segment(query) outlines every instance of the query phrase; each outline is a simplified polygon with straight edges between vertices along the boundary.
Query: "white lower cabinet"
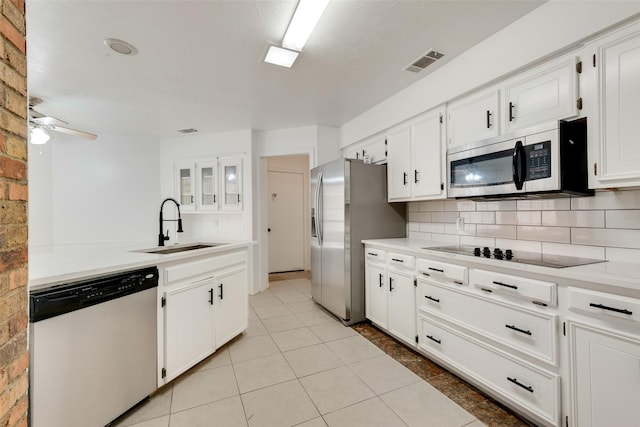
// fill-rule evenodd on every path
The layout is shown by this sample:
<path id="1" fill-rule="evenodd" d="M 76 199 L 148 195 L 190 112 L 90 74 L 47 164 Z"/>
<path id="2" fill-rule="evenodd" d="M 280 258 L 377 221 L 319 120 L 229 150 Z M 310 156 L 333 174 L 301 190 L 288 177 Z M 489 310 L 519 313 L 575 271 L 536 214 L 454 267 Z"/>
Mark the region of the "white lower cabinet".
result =
<path id="1" fill-rule="evenodd" d="M 245 330 L 248 325 L 248 300 L 247 251 L 241 251 L 205 256 L 186 262 L 178 262 L 163 268 L 163 278 L 161 306 L 162 310 L 159 314 L 159 370 L 159 384 L 169 382 L 214 352 L 218 348 Z"/>
<path id="2" fill-rule="evenodd" d="M 573 417 L 572 425 L 578 427 L 634 427 L 639 425 L 640 419 L 640 337 L 628 336 L 604 329 L 573 322 L 569 322 L 570 339 Z"/>
<path id="3" fill-rule="evenodd" d="M 519 407 L 538 423 L 550 426 L 558 426 L 560 419 L 560 376 L 556 374 L 512 358 L 507 354 L 469 336 L 446 326 L 430 318 L 419 316 L 420 329 L 418 349 L 460 372 L 484 388 L 498 394 L 504 399 Z"/>
<path id="4" fill-rule="evenodd" d="M 415 288 L 413 262 L 414 258 L 408 255 L 389 253 L 387 262 L 387 253 L 377 250 L 366 249 L 367 259 L 365 266 L 365 316 L 379 327 L 412 346 L 415 341 L 416 324 L 415 317 Z M 390 267 L 389 262 L 399 267 Z"/>

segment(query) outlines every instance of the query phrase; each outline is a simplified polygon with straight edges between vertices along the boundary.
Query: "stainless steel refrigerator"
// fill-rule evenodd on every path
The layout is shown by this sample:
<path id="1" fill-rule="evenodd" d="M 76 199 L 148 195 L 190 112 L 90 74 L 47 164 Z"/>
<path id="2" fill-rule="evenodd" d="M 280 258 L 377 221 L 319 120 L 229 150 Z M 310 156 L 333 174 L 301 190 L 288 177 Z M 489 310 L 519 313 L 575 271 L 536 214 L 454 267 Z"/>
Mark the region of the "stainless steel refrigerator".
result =
<path id="1" fill-rule="evenodd" d="M 361 240 L 366 239 L 406 237 L 406 205 L 402 203 L 388 204 L 387 197 L 386 165 L 365 164 L 362 160 L 350 159 L 341 159 L 311 169 L 311 290 L 314 301 L 333 313 L 346 324 L 353 324 L 365 320 L 364 271 L 364 250 Z"/>

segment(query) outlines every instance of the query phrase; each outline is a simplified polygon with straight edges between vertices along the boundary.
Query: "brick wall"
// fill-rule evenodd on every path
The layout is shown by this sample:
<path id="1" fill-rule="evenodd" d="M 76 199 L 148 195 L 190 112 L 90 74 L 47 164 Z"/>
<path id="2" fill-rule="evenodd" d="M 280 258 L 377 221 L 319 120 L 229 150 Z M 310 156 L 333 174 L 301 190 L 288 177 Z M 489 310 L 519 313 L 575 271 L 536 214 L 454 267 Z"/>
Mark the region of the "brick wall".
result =
<path id="1" fill-rule="evenodd" d="M 27 426 L 28 386 L 27 313 L 27 107 L 26 72 L 25 11 L 24 0 L 0 0 L 0 192 L 0 427 Z"/>

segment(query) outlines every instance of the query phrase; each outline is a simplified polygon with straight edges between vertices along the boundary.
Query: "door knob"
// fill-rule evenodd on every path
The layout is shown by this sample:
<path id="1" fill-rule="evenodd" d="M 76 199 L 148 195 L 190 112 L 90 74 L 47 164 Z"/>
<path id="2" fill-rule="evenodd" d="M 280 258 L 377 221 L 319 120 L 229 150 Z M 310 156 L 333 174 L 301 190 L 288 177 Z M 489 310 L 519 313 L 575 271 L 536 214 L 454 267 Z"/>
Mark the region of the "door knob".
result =
<path id="1" fill-rule="evenodd" d="M 268 228 L 268 232 L 272 231 L 271 230 L 271 228 Z"/>

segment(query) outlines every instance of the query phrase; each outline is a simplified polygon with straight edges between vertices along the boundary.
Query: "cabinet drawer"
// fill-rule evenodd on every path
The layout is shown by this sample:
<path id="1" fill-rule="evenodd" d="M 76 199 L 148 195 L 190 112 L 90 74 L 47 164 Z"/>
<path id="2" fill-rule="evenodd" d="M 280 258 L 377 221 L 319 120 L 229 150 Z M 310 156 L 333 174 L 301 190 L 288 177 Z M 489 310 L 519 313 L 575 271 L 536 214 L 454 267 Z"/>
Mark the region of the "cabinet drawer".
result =
<path id="1" fill-rule="evenodd" d="M 470 273 L 470 280 L 473 285 L 479 288 L 489 289 L 489 290 L 511 296 L 555 306 L 557 303 L 557 285 L 554 283 L 509 275 L 489 271 L 472 269 Z"/>
<path id="2" fill-rule="evenodd" d="M 557 364 L 557 315 L 536 312 L 466 294 L 457 290 L 420 279 L 419 284 L 418 305 L 420 310 L 436 315 L 514 349 L 527 355 L 551 364 Z"/>
<path id="3" fill-rule="evenodd" d="M 176 281 L 206 273 L 237 264 L 243 263 L 247 261 L 245 251 L 218 255 L 214 255 L 199 259 L 194 261 L 186 262 L 164 268 L 164 281 L 165 285 Z"/>
<path id="4" fill-rule="evenodd" d="M 569 308 L 574 311 L 584 312 L 606 316 L 612 318 L 628 320 L 636 322 L 640 322 L 640 300 L 638 299 L 621 296 L 589 290 L 569 287 Z"/>
<path id="5" fill-rule="evenodd" d="M 385 262 L 387 258 L 387 252 L 383 250 L 375 248 L 366 247 L 365 249 L 365 253 L 367 261 L 371 261 L 375 262 L 376 261 Z"/>
<path id="6" fill-rule="evenodd" d="M 416 261 L 417 271 L 421 276 L 427 277 L 431 277 L 436 280 L 444 279 L 452 281 L 457 284 L 468 284 L 468 268 L 463 266 L 454 265 L 435 261 L 427 259 L 420 258 Z"/>
<path id="7" fill-rule="evenodd" d="M 455 332 L 443 325 L 433 320 L 419 316 L 420 335 L 419 340 L 419 349 L 444 360 L 489 389 L 502 395 L 504 399 L 513 402 L 548 425 L 559 425 L 560 407 L 560 376 L 516 361 L 467 336 Z"/>
<path id="8" fill-rule="evenodd" d="M 415 269 L 415 257 L 413 256 L 395 253 L 390 251 L 388 255 L 388 260 L 389 264 L 392 268 L 396 268 L 401 267 L 399 268 Z"/>

